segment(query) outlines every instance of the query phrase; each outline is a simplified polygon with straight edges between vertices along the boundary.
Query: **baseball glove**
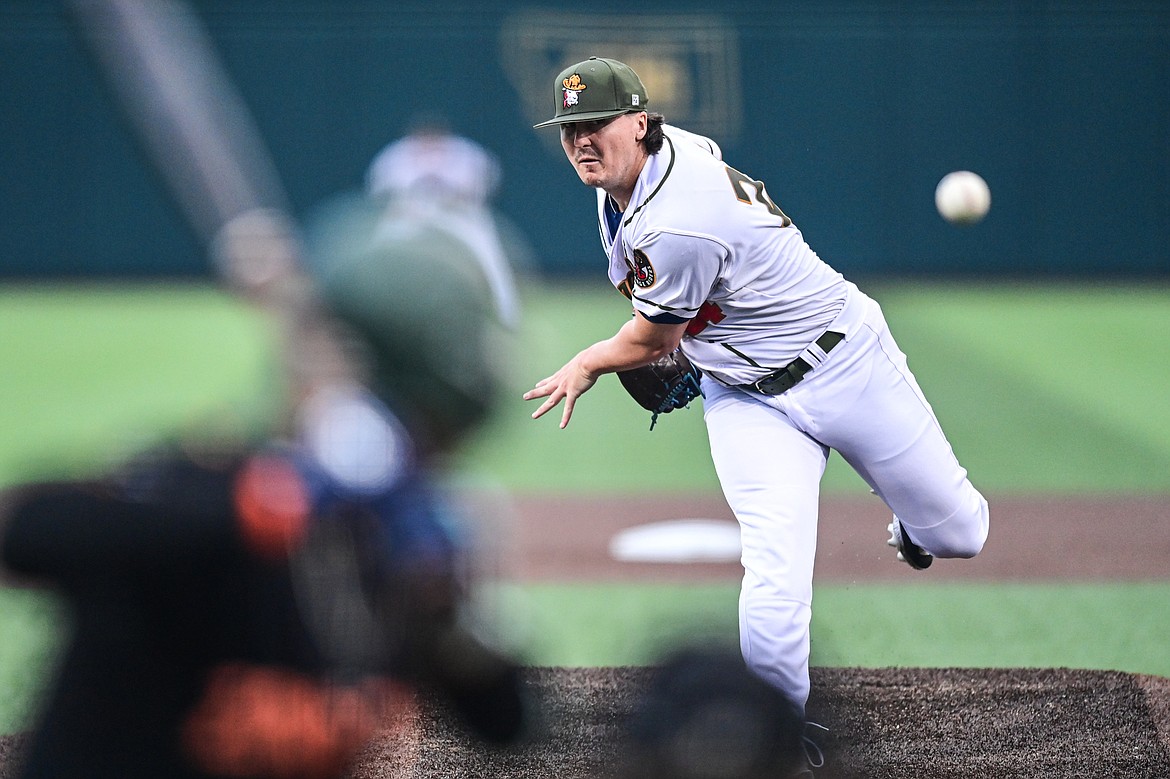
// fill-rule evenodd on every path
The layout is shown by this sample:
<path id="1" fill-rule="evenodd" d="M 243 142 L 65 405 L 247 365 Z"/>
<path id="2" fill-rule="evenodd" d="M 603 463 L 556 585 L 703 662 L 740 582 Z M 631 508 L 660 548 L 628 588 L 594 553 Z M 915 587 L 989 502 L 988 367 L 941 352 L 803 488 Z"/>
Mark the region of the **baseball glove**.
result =
<path id="1" fill-rule="evenodd" d="M 617 376 L 630 396 L 644 408 L 652 412 L 651 427 L 652 431 L 659 415 L 687 406 L 689 402 L 700 395 L 699 381 L 701 373 L 678 348 L 671 353 L 641 367 L 617 372 Z"/>

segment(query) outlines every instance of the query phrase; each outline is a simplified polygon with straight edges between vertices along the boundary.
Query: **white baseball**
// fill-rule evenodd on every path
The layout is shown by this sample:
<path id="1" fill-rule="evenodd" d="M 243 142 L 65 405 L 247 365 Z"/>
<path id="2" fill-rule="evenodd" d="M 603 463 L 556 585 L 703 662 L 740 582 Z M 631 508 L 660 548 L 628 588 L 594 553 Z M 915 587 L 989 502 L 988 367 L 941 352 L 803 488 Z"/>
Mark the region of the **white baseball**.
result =
<path id="1" fill-rule="evenodd" d="M 952 172 L 943 177 L 938 184 L 935 193 L 935 201 L 938 211 L 948 222 L 961 225 L 973 224 L 981 220 L 988 212 L 991 202 L 990 190 L 984 179 L 974 172 L 962 170 Z"/>

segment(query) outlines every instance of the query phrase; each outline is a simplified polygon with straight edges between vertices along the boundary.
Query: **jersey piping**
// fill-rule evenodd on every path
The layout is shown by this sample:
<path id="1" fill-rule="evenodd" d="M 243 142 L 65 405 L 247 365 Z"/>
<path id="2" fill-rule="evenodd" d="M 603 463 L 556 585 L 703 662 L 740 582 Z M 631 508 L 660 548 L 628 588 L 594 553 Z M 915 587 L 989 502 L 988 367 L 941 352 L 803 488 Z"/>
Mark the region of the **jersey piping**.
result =
<path id="1" fill-rule="evenodd" d="M 670 146 L 671 156 L 667 168 L 654 190 L 629 215 L 624 221 L 624 225 L 628 226 L 632 220 L 641 210 L 647 206 L 660 191 L 672 172 L 677 156 L 673 143 L 668 136 L 664 134 L 664 142 Z"/>
<path id="2" fill-rule="evenodd" d="M 760 183 L 742 176 L 732 177 L 712 141 L 667 126 L 661 151 L 650 159 L 640 177 L 635 200 L 614 230 L 606 218 L 605 192 L 600 191 L 599 230 L 608 259 L 610 280 L 646 320 L 660 324 L 698 323 L 687 330 L 680 345 L 692 363 L 717 380 L 733 384 L 746 383 L 790 362 L 832 322 L 847 298 L 843 278 L 810 250 L 794 225 L 786 224 L 781 232 L 772 231 L 774 206 Z M 754 186 L 759 195 L 747 201 L 731 198 L 737 179 Z M 720 315 L 697 323 L 707 305 L 715 307 Z"/>

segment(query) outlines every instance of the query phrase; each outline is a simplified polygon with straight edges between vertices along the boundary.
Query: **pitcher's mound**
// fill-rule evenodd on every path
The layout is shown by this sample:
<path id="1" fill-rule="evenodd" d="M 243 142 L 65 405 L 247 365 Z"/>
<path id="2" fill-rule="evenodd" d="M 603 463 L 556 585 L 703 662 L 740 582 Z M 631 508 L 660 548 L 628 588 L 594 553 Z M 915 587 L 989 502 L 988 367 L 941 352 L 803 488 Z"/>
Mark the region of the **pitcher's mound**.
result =
<path id="1" fill-rule="evenodd" d="M 819 739 L 828 759 L 816 779 L 1080 779 L 1086 777 L 1125 777 L 1129 779 L 1166 779 L 1170 774 L 1166 735 L 1170 705 L 1170 680 L 1115 672 L 1038 669 L 859 669 L 813 668 L 809 718 L 830 727 L 830 732 Z M 541 735 L 523 748 L 489 749 L 469 738 L 440 706 L 425 704 L 414 744 L 374 742 L 354 770 L 355 779 L 382 777 L 561 779 L 602 779 L 610 774 L 621 754 L 623 726 L 652 674 L 652 668 L 624 667 L 583 669 L 531 668 L 527 685 L 545 710 Z"/>
<path id="2" fill-rule="evenodd" d="M 1122 673 L 1057 669 L 861 669 L 813 668 L 809 717 L 831 728 L 819 740 L 828 760 L 816 779 L 1165 779 L 1170 776 L 1167 734 L 1170 721 L 1170 679 Z M 534 668 L 527 671 L 526 684 L 544 712 L 538 734 L 525 746 L 494 750 L 468 736 L 443 706 L 425 699 L 414 725 L 370 744 L 353 767 L 352 779 L 606 779 L 621 761 L 624 727 L 655 670 L 651 667 L 586 668 Z M 24 736 L 0 736 L 0 778 L 15 776 Z"/>

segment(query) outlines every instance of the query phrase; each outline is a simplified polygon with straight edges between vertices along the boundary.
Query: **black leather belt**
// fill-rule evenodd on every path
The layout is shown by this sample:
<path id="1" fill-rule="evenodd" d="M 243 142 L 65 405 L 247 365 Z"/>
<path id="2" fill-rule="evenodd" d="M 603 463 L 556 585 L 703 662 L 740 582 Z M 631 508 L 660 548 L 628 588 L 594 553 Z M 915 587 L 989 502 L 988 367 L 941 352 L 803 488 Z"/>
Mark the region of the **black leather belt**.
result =
<path id="1" fill-rule="evenodd" d="M 771 373 L 757 381 L 749 384 L 739 385 L 743 388 L 754 390 L 766 395 L 778 395 L 785 392 L 801 381 L 812 368 L 806 361 L 798 357 L 787 366 Z M 827 331 L 814 342 L 820 349 L 827 353 L 842 341 L 844 336 L 841 332 Z"/>

